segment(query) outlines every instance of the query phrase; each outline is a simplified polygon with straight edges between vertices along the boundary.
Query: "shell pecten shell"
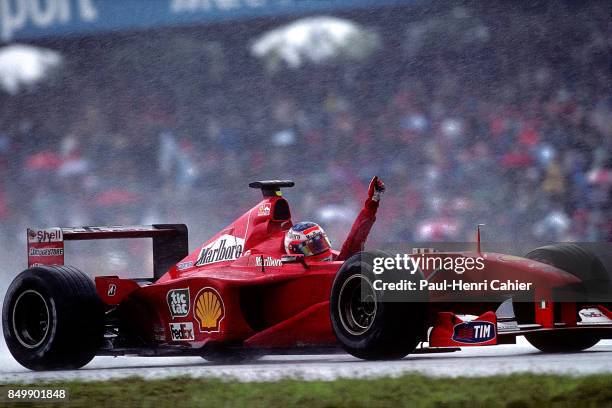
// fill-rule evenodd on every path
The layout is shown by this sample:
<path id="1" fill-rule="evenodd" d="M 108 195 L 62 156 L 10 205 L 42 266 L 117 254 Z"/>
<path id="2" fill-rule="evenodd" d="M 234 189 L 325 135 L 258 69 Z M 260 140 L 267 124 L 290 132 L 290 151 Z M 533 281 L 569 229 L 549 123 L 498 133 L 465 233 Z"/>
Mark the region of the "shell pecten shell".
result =
<path id="1" fill-rule="evenodd" d="M 195 304 L 194 314 L 200 325 L 200 331 L 205 332 L 217 332 L 220 328 L 220 323 L 224 316 L 225 312 L 223 303 L 221 297 L 215 289 L 208 287 L 202 289 L 198 294 Z"/>

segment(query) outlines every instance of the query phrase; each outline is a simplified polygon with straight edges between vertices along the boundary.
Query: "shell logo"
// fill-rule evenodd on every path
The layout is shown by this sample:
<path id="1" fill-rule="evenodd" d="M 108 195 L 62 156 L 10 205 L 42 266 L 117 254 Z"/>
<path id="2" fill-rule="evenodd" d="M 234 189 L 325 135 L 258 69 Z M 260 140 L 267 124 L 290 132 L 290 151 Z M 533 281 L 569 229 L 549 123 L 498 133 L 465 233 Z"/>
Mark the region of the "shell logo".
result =
<path id="1" fill-rule="evenodd" d="M 203 287 L 198 293 L 196 297 L 194 311 L 194 316 L 199 323 L 200 332 L 211 333 L 220 331 L 220 324 L 225 316 L 225 307 L 220 295 L 213 287 Z"/>

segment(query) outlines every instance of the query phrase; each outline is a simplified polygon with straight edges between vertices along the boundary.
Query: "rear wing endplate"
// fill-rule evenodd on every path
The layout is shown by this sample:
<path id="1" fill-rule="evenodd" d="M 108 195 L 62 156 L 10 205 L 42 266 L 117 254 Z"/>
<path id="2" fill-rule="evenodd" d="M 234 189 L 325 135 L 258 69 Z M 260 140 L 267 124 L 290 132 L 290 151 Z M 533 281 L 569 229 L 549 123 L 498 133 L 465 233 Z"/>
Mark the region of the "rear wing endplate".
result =
<path id="1" fill-rule="evenodd" d="M 177 263 L 188 255 L 188 230 L 185 224 L 157 224 L 153 225 L 133 226 L 93 226 L 62 228 L 32 229 L 27 230 L 28 267 L 39 265 L 64 265 L 64 242 L 78 240 L 119 239 L 128 238 L 152 238 L 153 244 L 153 252 L 154 278 L 157 279 Z"/>

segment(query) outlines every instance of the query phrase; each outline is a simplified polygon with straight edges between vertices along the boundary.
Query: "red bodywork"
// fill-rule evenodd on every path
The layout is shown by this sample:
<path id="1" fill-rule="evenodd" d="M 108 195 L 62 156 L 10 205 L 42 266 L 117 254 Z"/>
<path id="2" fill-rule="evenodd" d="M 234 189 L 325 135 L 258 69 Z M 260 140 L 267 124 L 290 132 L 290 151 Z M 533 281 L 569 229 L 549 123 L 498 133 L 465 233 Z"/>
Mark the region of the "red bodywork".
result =
<path id="1" fill-rule="evenodd" d="M 108 315 L 113 317 L 109 325 L 115 327 L 115 337 L 101 353 L 116 354 L 130 353 L 143 354 L 161 354 L 166 351 L 198 354 L 201 348 L 211 344 L 224 344 L 239 347 L 268 349 L 334 346 L 337 341 L 331 326 L 329 314 L 329 299 L 333 280 L 343 261 L 311 261 L 301 258 L 282 260 L 285 253 L 283 243 L 285 232 L 292 224 L 288 202 L 279 194 L 265 196 L 260 202 L 187 256 L 176 257 L 186 246 L 186 241 L 177 246 L 183 248 L 155 261 L 156 267 L 162 268 L 170 260 L 174 261 L 155 281 L 124 279 L 114 276 L 97 276 L 95 280 L 99 296 L 107 306 Z M 498 292 L 498 300 L 489 304 L 449 301 L 442 294 L 430 297 L 431 346 L 443 347 L 498 344 L 497 318 L 492 311 L 513 293 Z M 153 237 L 155 246 L 176 245 L 175 240 L 163 241 L 165 235 L 173 235 L 175 226 L 137 227 L 29 230 L 29 254 L 36 253 L 38 257 L 29 256 L 29 266 L 38 263 L 63 263 L 63 240 L 129 237 Z M 507 279 L 523 279 L 527 274 L 535 285 L 537 299 L 549 299 L 554 288 L 578 282 L 578 278 L 566 272 L 545 264 L 523 258 L 476 252 L 436 254 L 446 256 L 484 256 L 486 267 L 483 271 L 472 271 L 461 278 L 467 281 L 480 281 L 488 276 L 503 276 Z M 547 307 L 537 309 L 536 317 L 542 328 L 554 328 L 551 303 Z M 576 326 L 576 312 L 570 304 L 563 316 L 565 326 Z M 433 282 L 444 279 L 443 274 L 424 270 L 424 276 Z M 454 314 L 470 313 L 480 316 L 469 323 Z M 462 341 L 467 335 L 485 334 L 484 341 Z M 37 239 L 42 230 L 51 235 Z M 31 252 L 54 248 L 51 252 Z M 406 316 L 406 325 L 411 324 L 410 316 Z"/>

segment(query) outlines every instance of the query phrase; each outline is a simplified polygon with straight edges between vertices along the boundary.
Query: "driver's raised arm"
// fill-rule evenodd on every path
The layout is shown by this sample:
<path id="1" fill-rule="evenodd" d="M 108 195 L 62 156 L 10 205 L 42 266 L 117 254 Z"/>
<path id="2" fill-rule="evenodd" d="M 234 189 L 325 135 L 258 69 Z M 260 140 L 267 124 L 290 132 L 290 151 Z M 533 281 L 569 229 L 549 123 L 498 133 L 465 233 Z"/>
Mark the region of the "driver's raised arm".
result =
<path id="1" fill-rule="evenodd" d="M 343 244 L 339 254 L 335 260 L 345 260 L 356 253 L 362 250 L 364 246 L 370 231 L 376 219 L 376 214 L 379 204 L 380 199 L 385 190 L 384 182 L 375 175 L 370 182 L 368 190 L 368 197 L 365 202 L 364 207 L 360 212 L 352 226 L 350 233 Z"/>

